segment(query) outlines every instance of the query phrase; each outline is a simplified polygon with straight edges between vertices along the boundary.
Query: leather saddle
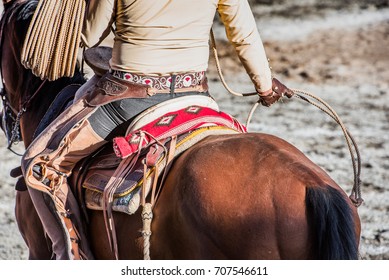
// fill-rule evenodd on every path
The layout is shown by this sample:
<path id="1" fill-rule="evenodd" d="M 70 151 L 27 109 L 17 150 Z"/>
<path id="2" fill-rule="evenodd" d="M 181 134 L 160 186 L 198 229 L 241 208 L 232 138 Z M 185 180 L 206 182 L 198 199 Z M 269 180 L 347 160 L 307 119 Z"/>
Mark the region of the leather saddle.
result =
<path id="1" fill-rule="evenodd" d="M 198 142 L 210 135 L 241 133 L 245 131 L 235 119 L 226 114 L 218 112 L 218 106 L 212 98 L 204 96 L 189 96 L 167 101 L 150 108 L 135 118 L 129 126 L 125 136 L 118 137 L 98 151 L 82 161 L 74 168 L 71 185 L 75 188 L 79 198 L 79 202 L 84 205 L 84 209 L 104 210 L 105 191 L 111 179 L 117 177 L 122 179 L 112 193 L 112 202 L 110 206 L 112 210 L 131 214 L 135 213 L 142 203 L 142 195 L 147 196 L 151 191 L 156 192 L 156 188 L 160 188 L 164 177 L 168 171 L 173 159 Z M 170 127 L 166 127 L 166 121 L 172 116 L 185 115 L 185 110 L 191 117 L 185 121 L 177 120 L 178 124 L 173 122 Z M 122 143 L 124 140 L 125 145 L 133 148 L 132 153 L 124 155 L 118 152 L 115 143 Z M 139 142 L 135 141 L 136 145 L 131 144 L 131 139 L 140 138 L 142 132 L 152 136 L 144 138 L 146 144 L 142 146 Z M 195 115 L 194 110 L 203 110 L 203 115 Z M 164 122 L 163 129 L 158 126 L 160 120 Z M 216 115 L 211 115 L 214 111 Z M 132 166 L 129 170 L 127 166 Z"/>
<path id="2" fill-rule="evenodd" d="M 84 59 L 86 63 L 93 71 L 97 76 L 102 76 L 109 71 L 110 67 L 109 66 L 109 60 L 111 59 L 112 55 L 112 49 L 111 47 L 103 46 L 96 46 L 98 47 L 94 47 L 86 49 L 83 54 Z"/>

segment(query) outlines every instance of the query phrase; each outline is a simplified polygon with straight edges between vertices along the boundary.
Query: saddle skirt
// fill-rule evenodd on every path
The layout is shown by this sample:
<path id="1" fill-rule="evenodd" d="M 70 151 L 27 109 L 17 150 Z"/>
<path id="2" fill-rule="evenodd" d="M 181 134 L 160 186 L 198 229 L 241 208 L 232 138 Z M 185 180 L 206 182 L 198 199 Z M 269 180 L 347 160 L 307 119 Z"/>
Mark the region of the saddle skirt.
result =
<path id="1" fill-rule="evenodd" d="M 104 210 L 107 206 L 107 188 L 111 188 L 112 177 L 117 182 L 113 189 L 108 191 L 111 197 L 110 206 L 112 210 L 132 214 L 136 212 L 144 199 L 156 186 L 166 174 L 173 159 L 198 142 L 208 136 L 213 135 L 243 133 L 247 132 L 246 128 L 230 115 L 219 111 L 216 103 L 212 98 L 204 96 L 191 96 L 169 100 L 151 108 L 140 115 L 131 123 L 125 136 L 115 138 L 113 144 L 105 147 L 94 155 L 83 161 L 82 165 L 83 174 L 79 174 L 78 178 L 85 178 L 79 181 L 78 188 L 84 190 L 84 203 L 88 209 L 97 210 Z"/>

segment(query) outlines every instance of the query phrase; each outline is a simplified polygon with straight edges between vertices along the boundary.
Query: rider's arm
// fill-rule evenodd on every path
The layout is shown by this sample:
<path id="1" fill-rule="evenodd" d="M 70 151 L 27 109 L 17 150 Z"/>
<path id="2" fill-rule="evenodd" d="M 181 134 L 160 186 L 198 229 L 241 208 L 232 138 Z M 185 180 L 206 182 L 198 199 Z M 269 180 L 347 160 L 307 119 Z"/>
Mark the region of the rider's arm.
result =
<path id="1" fill-rule="evenodd" d="M 110 34 L 112 26 L 114 21 L 115 9 L 115 0 L 89 0 L 86 9 L 84 24 L 83 30 L 81 39 L 86 47 L 92 47 L 98 45 Z"/>
<path id="2" fill-rule="evenodd" d="M 258 92 L 265 92 L 271 90 L 272 86 L 271 72 L 263 44 L 258 31 L 255 20 L 248 2 L 247 0 L 220 0 L 218 4 L 218 12 L 225 27 L 226 31 L 227 37 L 234 47 L 241 61 L 252 81 L 255 87 Z"/>

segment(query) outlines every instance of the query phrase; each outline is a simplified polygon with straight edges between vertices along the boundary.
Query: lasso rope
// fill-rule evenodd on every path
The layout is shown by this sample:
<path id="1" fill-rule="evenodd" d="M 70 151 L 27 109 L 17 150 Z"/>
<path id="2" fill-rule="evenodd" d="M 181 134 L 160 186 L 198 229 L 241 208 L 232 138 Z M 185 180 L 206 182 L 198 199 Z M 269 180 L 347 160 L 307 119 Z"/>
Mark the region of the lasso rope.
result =
<path id="1" fill-rule="evenodd" d="M 47 79 L 51 81 L 55 80 L 61 77 L 73 77 L 75 69 L 80 41 L 85 9 L 85 0 L 40 0 L 38 4 L 28 29 L 22 50 L 21 61 L 24 66 L 32 70 L 33 74 L 43 79 Z"/>
<path id="2" fill-rule="evenodd" d="M 296 89 L 291 89 L 295 94 L 293 96 L 307 102 L 312 105 L 318 108 L 327 114 L 339 124 L 342 130 L 348 146 L 352 162 L 353 169 L 354 175 L 354 182 L 350 197 L 353 203 L 358 207 L 363 203 L 360 186 L 361 182 L 360 178 L 361 170 L 361 162 L 359 150 L 357 145 L 354 139 L 345 126 L 335 111 L 323 100 L 316 96 L 311 93 Z M 257 95 L 259 94 L 255 92 L 251 93 L 241 93 L 233 91 L 227 84 L 223 76 L 221 69 L 215 40 L 213 31 L 211 30 L 210 36 L 212 49 L 218 74 L 222 83 L 228 92 L 236 96 L 244 97 Z M 251 121 L 251 119 L 261 100 L 259 99 L 253 106 L 250 111 L 246 123 L 246 127 L 248 127 Z M 317 102 L 310 100 L 309 98 L 316 100 Z"/>
<path id="3" fill-rule="evenodd" d="M 218 58 L 218 54 L 216 45 L 216 41 L 212 29 L 211 30 L 210 37 L 211 41 L 211 45 L 215 61 L 216 67 L 217 70 L 221 81 L 223 85 L 227 90 L 227 91 L 233 95 L 238 96 L 244 97 L 249 96 L 254 96 L 259 94 L 257 92 L 247 93 L 241 93 L 233 91 L 227 84 L 222 73 L 219 59 Z"/>

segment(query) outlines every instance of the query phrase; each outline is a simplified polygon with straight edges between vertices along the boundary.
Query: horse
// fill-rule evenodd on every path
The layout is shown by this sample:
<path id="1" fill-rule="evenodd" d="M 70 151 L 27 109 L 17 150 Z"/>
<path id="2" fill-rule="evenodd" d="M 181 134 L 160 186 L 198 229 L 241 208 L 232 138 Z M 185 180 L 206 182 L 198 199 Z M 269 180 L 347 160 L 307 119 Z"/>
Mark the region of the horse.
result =
<path id="1" fill-rule="evenodd" d="M 314 163 L 295 147 L 283 139 L 266 133 L 249 133 L 208 136 L 184 152 L 173 161 L 160 190 L 160 194 L 153 208 L 153 221 L 151 225 L 150 259 L 181 259 L 192 260 L 225 259 L 247 260 L 254 259 L 286 259 L 290 260 L 307 259 L 358 259 L 358 253 L 361 225 L 356 206 L 342 189 L 324 170 Z M 35 130 L 61 88 L 78 80 L 82 82 L 81 72 L 77 69 L 74 77 L 44 83 L 29 70 L 23 67 L 20 61 L 20 53 L 29 22 L 37 1 L 31 0 L 14 0 L 6 5 L 2 21 L 7 20 L 6 24 L 2 24 L 1 65 L 5 91 L 9 105 L 16 113 L 21 110 L 20 106 L 27 100 L 29 105 L 20 118 L 20 128 L 25 148 L 31 143 Z M 52 253 L 41 224 L 27 191 L 16 191 L 15 215 L 21 233 L 29 249 L 29 259 L 50 259 Z M 119 259 L 143 259 L 143 254 L 140 229 L 143 225 L 139 211 L 132 215 L 113 211 Z M 103 211 L 87 209 L 87 230 L 89 244 L 96 259 L 115 259 L 106 230 Z"/>

